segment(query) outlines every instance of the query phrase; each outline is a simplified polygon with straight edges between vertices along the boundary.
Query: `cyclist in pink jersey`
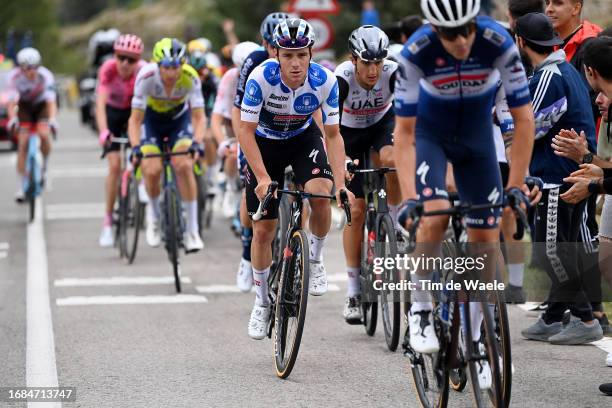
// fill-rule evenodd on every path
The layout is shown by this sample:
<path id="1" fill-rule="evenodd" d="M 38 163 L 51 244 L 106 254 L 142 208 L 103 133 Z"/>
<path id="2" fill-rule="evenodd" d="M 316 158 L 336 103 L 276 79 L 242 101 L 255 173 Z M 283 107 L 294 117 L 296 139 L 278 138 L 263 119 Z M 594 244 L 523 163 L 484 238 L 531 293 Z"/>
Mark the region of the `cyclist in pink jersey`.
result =
<path id="1" fill-rule="evenodd" d="M 98 74 L 98 83 L 96 91 L 96 119 L 99 132 L 99 141 L 107 153 L 109 169 L 105 184 L 106 198 L 103 226 L 99 241 L 100 246 L 105 247 L 114 246 L 114 237 L 112 231 L 112 214 L 117 192 L 117 185 L 121 170 L 120 155 L 120 143 L 112 142 L 111 137 L 120 138 L 127 133 L 127 125 L 131 110 L 131 104 L 136 76 L 141 67 L 145 65 L 145 61 L 140 59 L 144 47 L 141 39 L 135 35 L 125 34 L 118 37 L 114 44 L 114 58 L 107 61 L 100 67 Z"/>

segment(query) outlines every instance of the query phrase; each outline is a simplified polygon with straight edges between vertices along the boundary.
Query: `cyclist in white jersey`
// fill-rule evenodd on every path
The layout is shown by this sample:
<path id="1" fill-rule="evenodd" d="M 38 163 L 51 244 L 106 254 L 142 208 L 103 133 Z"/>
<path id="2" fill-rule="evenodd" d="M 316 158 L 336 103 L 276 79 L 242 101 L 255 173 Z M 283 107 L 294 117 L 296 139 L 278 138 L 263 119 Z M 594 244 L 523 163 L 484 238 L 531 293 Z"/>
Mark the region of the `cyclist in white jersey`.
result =
<path id="1" fill-rule="evenodd" d="M 389 40 L 386 34 L 378 28 L 370 25 L 365 25 L 354 30 L 349 37 L 349 48 L 351 52 L 351 59 L 340 64 L 335 71 L 338 80 L 341 121 L 341 131 L 348 160 L 357 160 L 360 168 L 368 168 L 372 149 L 373 162 L 377 166 L 394 167 L 393 152 L 393 131 L 395 120 L 393 105 L 393 95 L 398 64 L 387 59 Z M 343 236 L 344 251 L 347 265 L 348 285 L 343 315 L 348 324 L 355 324 L 361 322 L 360 294 L 361 290 L 359 281 L 365 205 L 362 176 L 358 174 L 350 182 L 347 187 L 355 194 L 356 200 L 351 212 L 353 221 L 351 226 L 345 226 Z M 401 198 L 396 174 L 390 173 L 387 176 L 387 189 L 389 209 L 395 223 Z"/>
<path id="2" fill-rule="evenodd" d="M 241 108 L 241 127 L 239 133 L 240 144 L 248 161 L 246 180 L 247 209 L 250 215 L 254 214 L 273 180 L 283 185 L 285 168 L 291 164 L 297 183 L 303 186 L 305 191 L 318 194 L 329 194 L 335 184 L 337 197 L 345 189 L 344 174 L 344 146 L 339 130 L 338 95 L 338 83 L 332 72 L 311 61 L 311 48 L 314 43 L 314 31 L 306 21 L 296 18 L 281 21 L 274 31 L 274 41 L 276 48 L 276 59 L 269 59 L 252 71 L 247 82 Z M 264 339 L 270 314 L 270 306 L 267 281 L 272 261 L 271 245 L 276 229 L 279 199 L 272 199 L 262 220 L 253 222 L 254 228 L 251 255 L 256 297 L 248 327 L 248 335 L 254 339 Z M 309 294 L 322 296 L 327 290 L 327 276 L 322 261 L 322 249 L 331 224 L 331 212 L 330 201 L 326 199 L 310 199 L 312 213 L 309 219 L 310 241 L 310 271 Z M 321 132 L 311 116 L 320 108 L 322 109 L 326 143 L 325 149 Z M 348 191 L 349 201 L 353 201 L 353 194 Z"/>

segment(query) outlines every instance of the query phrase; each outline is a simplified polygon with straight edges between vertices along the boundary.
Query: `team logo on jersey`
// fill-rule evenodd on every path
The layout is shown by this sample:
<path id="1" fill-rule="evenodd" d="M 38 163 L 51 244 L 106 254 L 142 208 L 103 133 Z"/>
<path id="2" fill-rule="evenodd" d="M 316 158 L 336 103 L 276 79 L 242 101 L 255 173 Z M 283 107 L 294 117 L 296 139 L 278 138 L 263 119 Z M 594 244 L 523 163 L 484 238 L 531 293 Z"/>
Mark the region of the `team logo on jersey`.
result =
<path id="1" fill-rule="evenodd" d="M 428 36 L 423 36 L 414 42 L 409 45 L 408 44 L 408 49 L 412 54 L 416 54 L 428 44 L 430 43 L 430 40 Z"/>
<path id="2" fill-rule="evenodd" d="M 444 58 L 440 57 L 438 57 L 435 62 L 438 67 L 440 67 L 444 66 L 446 61 L 445 60 Z"/>
<path id="3" fill-rule="evenodd" d="M 265 79 L 269 84 L 274 86 L 279 84 L 281 80 L 280 71 L 280 66 L 276 63 L 270 62 L 265 65 L 263 73 Z"/>
<path id="4" fill-rule="evenodd" d="M 246 105 L 251 106 L 256 106 L 262 103 L 263 100 L 261 87 L 259 85 L 255 80 L 250 79 L 247 83 L 245 89 L 245 93 L 243 99 Z"/>
<path id="5" fill-rule="evenodd" d="M 331 107 L 336 109 L 339 105 L 339 98 L 338 83 L 336 82 L 333 87 L 327 99 L 327 104 Z"/>
<path id="6" fill-rule="evenodd" d="M 315 89 L 325 83 L 327 79 L 327 75 L 322 67 L 315 64 L 311 64 L 308 71 L 308 79 L 310 84 L 313 89 Z"/>
<path id="7" fill-rule="evenodd" d="M 315 95 L 311 93 L 306 93 L 301 95 L 300 95 L 295 99 L 294 104 L 294 109 L 297 113 L 304 114 L 309 114 L 315 111 L 319 106 L 319 102 Z M 336 100 L 336 107 L 338 102 Z"/>
<path id="8" fill-rule="evenodd" d="M 503 45 L 506 40 L 504 36 L 490 28 L 486 28 L 483 34 L 483 37 L 492 43 L 498 46 L 499 46 Z"/>

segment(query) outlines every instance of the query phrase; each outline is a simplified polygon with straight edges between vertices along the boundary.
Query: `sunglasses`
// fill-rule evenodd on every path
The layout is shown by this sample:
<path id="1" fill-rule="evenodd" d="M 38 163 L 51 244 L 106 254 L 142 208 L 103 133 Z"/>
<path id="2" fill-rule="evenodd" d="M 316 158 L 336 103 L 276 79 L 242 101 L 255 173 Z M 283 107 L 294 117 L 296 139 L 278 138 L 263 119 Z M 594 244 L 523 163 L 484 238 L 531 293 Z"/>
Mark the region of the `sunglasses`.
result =
<path id="1" fill-rule="evenodd" d="M 385 58 L 387 57 L 388 53 L 387 49 L 383 50 L 379 53 L 375 54 L 369 50 L 362 50 L 359 52 L 357 54 L 360 59 L 365 62 L 380 62 Z"/>
<path id="2" fill-rule="evenodd" d="M 116 58 L 121 62 L 128 62 L 128 64 L 133 64 L 137 62 L 137 59 L 129 56 L 123 55 L 116 55 Z"/>
<path id="3" fill-rule="evenodd" d="M 164 68 L 174 68 L 174 69 L 178 68 L 183 64 L 183 60 L 169 59 L 162 59 L 159 63 L 160 66 Z"/>
<path id="4" fill-rule="evenodd" d="M 284 36 L 277 39 L 276 43 L 277 43 L 278 47 L 285 49 L 298 49 L 308 47 L 310 44 L 310 39 L 306 37 L 301 37 L 297 39 L 293 39 L 289 36 Z"/>
<path id="5" fill-rule="evenodd" d="M 453 41 L 459 36 L 466 38 L 468 37 L 476 31 L 476 22 L 470 22 L 466 24 L 458 27 L 454 27 L 450 28 L 437 26 L 436 29 L 440 37 L 444 39 L 449 41 Z"/>
<path id="6" fill-rule="evenodd" d="M 27 71 L 28 70 L 36 70 L 38 67 L 38 65 L 21 65 L 21 67 L 22 69 Z"/>

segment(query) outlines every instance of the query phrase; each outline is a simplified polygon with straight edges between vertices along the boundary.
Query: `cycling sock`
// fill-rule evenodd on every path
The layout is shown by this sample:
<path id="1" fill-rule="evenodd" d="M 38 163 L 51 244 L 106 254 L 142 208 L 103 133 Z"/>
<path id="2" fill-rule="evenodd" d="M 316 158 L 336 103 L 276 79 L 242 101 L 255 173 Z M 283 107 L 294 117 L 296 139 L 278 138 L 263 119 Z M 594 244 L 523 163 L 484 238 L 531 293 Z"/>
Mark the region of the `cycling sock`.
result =
<path id="1" fill-rule="evenodd" d="M 508 283 L 513 286 L 518 287 L 523 287 L 524 267 L 524 263 L 519 263 L 515 264 L 508 264 Z"/>
<path id="2" fill-rule="evenodd" d="M 250 262 L 251 260 L 251 247 L 252 237 L 253 233 L 252 228 L 242 227 L 241 230 L 241 238 L 243 249 L 242 258 Z"/>
<path id="3" fill-rule="evenodd" d="M 320 262 L 322 258 L 322 250 L 327 237 L 327 236 L 322 237 L 318 237 L 311 233 L 310 236 L 310 261 Z"/>
<path id="4" fill-rule="evenodd" d="M 423 275 L 419 275 L 415 273 L 411 273 L 411 282 L 413 282 L 415 286 L 411 293 L 412 304 L 411 309 L 413 313 L 421 311 L 431 311 L 433 308 L 432 299 L 430 291 L 425 288 L 422 281 L 431 281 L 434 273 L 427 273 Z"/>
<path id="5" fill-rule="evenodd" d="M 393 221 L 394 226 L 397 231 L 399 228 L 398 219 L 398 215 L 400 204 L 396 205 L 392 205 L 390 204 L 388 205 L 389 211 L 389 213 Z"/>
<path id="6" fill-rule="evenodd" d="M 360 267 L 347 267 L 348 282 L 348 286 L 346 296 L 349 297 L 353 297 L 360 294 L 360 282 L 359 278 L 360 274 Z"/>
<path id="7" fill-rule="evenodd" d="M 198 213 L 197 200 L 185 202 L 185 206 L 187 214 L 187 221 L 188 231 L 192 233 L 199 233 L 198 218 Z"/>
<path id="8" fill-rule="evenodd" d="M 148 208 L 150 208 L 149 216 L 151 216 L 155 220 L 159 220 L 161 212 L 160 207 L 160 200 L 159 196 L 155 197 L 149 197 L 149 204 Z"/>
<path id="9" fill-rule="evenodd" d="M 104 227 L 111 227 L 113 222 L 112 216 L 112 212 L 105 214 L 103 224 Z"/>
<path id="10" fill-rule="evenodd" d="M 258 270 L 253 267 L 253 280 L 255 287 L 256 291 L 256 295 L 255 304 L 258 306 L 265 306 L 269 305 L 268 287 L 268 283 L 267 281 L 269 276 L 270 268 L 269 266 L 263 270 Z"/>
<path id="11" fill-rule="evenodd" d="M 470 323 L 472 335 L 472 341 L 476 342 L 480 340 L 481 330 L 481 326 L 483 319 L 481 304 L 473 301 L 470 305 Z"/>

